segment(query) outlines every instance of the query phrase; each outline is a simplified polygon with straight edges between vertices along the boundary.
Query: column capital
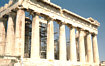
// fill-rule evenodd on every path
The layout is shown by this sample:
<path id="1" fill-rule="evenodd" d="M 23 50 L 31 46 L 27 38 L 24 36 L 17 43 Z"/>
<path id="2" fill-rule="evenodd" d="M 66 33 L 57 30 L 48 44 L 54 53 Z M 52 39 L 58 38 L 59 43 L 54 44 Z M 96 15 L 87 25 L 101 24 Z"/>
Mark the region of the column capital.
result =
<path id="1" fill-rule="evenodd" d="M 59 24 L 59 23 L 63 21 L 56 19 L 55 21 Z"/>
<path id="2" fill-rule="evenodd" d="M 7 15 L 11 16 L 15 16 L 17 14 L 13 12 L 11 12 Z"/>
<path id="3" fill-rule="evenodd" d="M 54 21 L 54 19 L 48 16 L 44 16 L 44 20 L 45 19 L 49 22 L 50 21 Z"/>
<path id="4" fill-rule="evenodd" d="M 66 24 L 62 22 L 58 22 L 59 25 L 64 25 Z"/>
<path id="5" fill-rule="evenodd" d="M 80 34 L 81 30 L 83 35 L 81 36 L 86 36 L 87 34 L 85 30 L 81 29 L 78 30 Z"/>
<path id="6" fill-rule="evenodd" d="M 97 36 L 97 34 L 93 33 L 92 32 L 92 36 Z"/>
<path id="7" fill-rule="evenodd" d="M 92 35 L 93 33 L 86 30 L 85 31 L 87 35 L 90 34 Z"/>
<path id="8" fill-rule="evenodd" d="M 38 15 L 39 17 L 40 13 L 32 11 L 30 14 L 33 16 L 34 16 Z"/>
<path id="9" fill-rule="evenodd" d="M 54 21 L 54 19 L 48 17 L 47 19 L 48 23 L 50 21 Z"/>
<path id="10" fill-rule="evenodd" d="M 72 29 L 73 28 L 77 28 L 75 26 L 69 25 L 69 28 Z"/>
<path id="11" fill-rule="evenodd" d="M 17 10 L 24 10 L 24 8 L 22 7 L 18 7 Z"/>
<path id="12" fill-rule="evenodd" d="M 81 28 L 77 27 L 77 30 L 82 31 L 86 32 L 85 31 L 85 30 Z"/>

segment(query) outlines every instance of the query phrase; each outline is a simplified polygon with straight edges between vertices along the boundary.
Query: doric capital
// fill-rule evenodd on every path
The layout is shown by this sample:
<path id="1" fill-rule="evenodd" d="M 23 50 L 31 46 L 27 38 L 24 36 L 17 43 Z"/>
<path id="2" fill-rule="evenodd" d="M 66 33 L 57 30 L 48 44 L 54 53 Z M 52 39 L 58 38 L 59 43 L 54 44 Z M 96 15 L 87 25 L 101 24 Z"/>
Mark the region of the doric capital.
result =
<path id="1" fill-rule="evenodd" d="M 97 34 L 93 33 L 92 32 L 92 36 L 97 36 Z"/>
<path id="2" fill-rule="evenodd" d="M 34 16 L 38 15 L 39 17 L 40 13 L 34 12 L 35 11 L 31 12 L 31 15 Z"/>
<path id="3" fill-rule="evenodd" d="M 58 22 L 59 25 L 64 25 L 66 24 L 62 22 Z"/>
<path id="4" fill-rule="evenodd" d="M 15 16 L 17 14 L 13 12 L 11 12 L 7 15 L 11 16 Z"/>
<path id="5" fill-rule="evenodd" d="M 80 31 L 84 31 L 84 29 L 78 27 L 76 28 Z"/>

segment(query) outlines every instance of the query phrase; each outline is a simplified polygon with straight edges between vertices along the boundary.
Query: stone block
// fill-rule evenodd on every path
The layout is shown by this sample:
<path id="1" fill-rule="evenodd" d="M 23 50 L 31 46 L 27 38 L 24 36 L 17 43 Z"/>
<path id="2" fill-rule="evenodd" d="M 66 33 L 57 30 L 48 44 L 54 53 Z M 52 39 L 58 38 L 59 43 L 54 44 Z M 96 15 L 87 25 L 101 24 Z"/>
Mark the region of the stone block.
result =
<path id="1" fill-rule="evenodd" d="M 11 60 L 9 59 L 0 59 L 0 66 L 10 66 L 11 64 Z"/>

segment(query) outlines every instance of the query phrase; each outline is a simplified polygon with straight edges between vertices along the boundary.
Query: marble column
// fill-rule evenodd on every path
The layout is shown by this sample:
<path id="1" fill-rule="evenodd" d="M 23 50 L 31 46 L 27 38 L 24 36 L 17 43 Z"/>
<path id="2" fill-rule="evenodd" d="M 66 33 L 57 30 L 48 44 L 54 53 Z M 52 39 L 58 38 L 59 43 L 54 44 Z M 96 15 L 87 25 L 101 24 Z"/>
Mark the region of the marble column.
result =
<path id="1" fill-rule="evenodd" d="M 60 30 L 59 39 L 59 59 L 65 61 L 66 59 L 66 42 L 65 29 L 65 25 L 63 23 L 59 25 L 59 32 Z"/>
<path id="2" fill-rule="evenodd" d="M 1 20 L 4 18 L 0 19 L 0 56 L 3 56 L 5 51 L 5 44 L 6 42 L 5 39 L 6 41 L 5 36 L 5 32 L 6 34 L 5 29 L 5 24 L 6 24 L 4 20 Z"/>
<path id="3" fill-rule="evenodd" d="M 70 61 L 75 62 L 77 61 L 76 49 L 76 45 L 75 32 L 75 28 L 73 27 L 71 27 L 70 32 Z"/>
<path id="4" fill-rule="evenodd" d="M 87 62 L 88 62 L 92 63 L 93 61 L 93 55 L 92 44 L 91 37 L 91 33 L 88 33 L 87 36 Z"/>
<path id="5" fill-rule="evenodd" d="M 32 26 L 32 33 L 31 46 L 31 58 L 38 59 L 40 59 L 40 49 L 39 36 L 39 16 L 36 14 L 33 15 Z"/>
<path id="6" fill-rule="evenodd" d="M 19 56 L 24 57 L 24 51 L 25 37 L 25 14 L 24 10 L 19 9 L 17 12 L 16 23 L 16 28 L 15 41 L 15 56 Z"/>
<path id="7" fill-rule="evenodd" d="M 98 46 L 97 39 L 97 35 L 93 35 L 93 39 L 92 37 L 93 43 L 93 55 L 94 61 L 95 63 L 99 63 L 99 57 Z"/>
<path id="8" fill-rule="evenodd" d="M 15 36 L 14 31 L 15 33 L 14 29 L 15 31 L 14 26 L 14 20 L 15 14 L 14 16 L 11 12 L 9 15 L 8 22 L 7 34 L 6 41 L 5 51 L 5 55 L 8 55 L 13 56 L 14 52 L 14 46 L 15 44 L 14 45 L 15 41 Z"/>
<path id="9" fill-rule="evenodd" d="M 47 59 L 52 59 L 53 61 L 54 57 L 54 33 L 53 20 L 51 18 L 49 21 L 48 19 L 47 30 Z"/>
<path id="10" fill-rule="evenodd" d="M 84 38 L 84 31 L 82 30 L 80 30 L 79 37 L 79 52 L 80 62 L 84 63 L 85 61 L 85 51 Z"/>

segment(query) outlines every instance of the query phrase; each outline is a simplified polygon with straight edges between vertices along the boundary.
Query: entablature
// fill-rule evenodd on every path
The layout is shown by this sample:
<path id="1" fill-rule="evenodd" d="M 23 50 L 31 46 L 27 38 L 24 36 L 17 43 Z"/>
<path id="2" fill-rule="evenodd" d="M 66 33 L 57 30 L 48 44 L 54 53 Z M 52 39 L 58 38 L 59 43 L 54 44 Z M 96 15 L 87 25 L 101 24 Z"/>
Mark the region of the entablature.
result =
<path id="1" fill-rule="evenodd" d="M 23 8 L 26 10 L 31 11 L 33 11 L 37 13 L 40 13 L 40 16 L 46 16 L 51 18 L 55 20 L 58 20 L 66 24 L 69 24 L 75 27 L 78 27 L 84 29 L 82 30 L 86 30 L 92 33 L 98 34 L 98 30 L 97 29 L 99 25 L 100 27 L 100 23 L 92 18 L 89 18 L 87 19 L 76 14 L 72 12 L 65 9 L 61 9 L 61 7 L 52 3 L 48 1 L 42 0 L 23 0 L 21 6 Z M 16 0 L 13 0 L 13 4 L 11 1 L 12 4 L 8 5 L 6 5 L 3 7 L 1 7 L 0 12 L 0 18 L 4 15 L 9 13 L 13 10 L 17 10 L 15 9 L 20 8 L 18 0 L 14 1 Z"/>

